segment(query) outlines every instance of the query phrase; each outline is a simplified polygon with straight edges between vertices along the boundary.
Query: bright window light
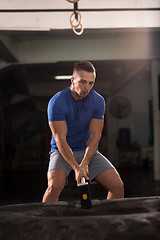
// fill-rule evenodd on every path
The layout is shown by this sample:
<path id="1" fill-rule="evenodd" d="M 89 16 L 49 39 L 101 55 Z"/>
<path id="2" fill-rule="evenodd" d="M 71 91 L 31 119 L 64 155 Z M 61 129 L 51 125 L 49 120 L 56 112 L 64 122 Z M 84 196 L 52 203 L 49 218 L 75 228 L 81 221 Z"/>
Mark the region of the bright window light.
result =
<path id="1" fill-rule="evenodd" d="M 59 80 L 70 80 L 72 76 L 73 75 L 58 75 L 54 77 L 54 79 Z"/>

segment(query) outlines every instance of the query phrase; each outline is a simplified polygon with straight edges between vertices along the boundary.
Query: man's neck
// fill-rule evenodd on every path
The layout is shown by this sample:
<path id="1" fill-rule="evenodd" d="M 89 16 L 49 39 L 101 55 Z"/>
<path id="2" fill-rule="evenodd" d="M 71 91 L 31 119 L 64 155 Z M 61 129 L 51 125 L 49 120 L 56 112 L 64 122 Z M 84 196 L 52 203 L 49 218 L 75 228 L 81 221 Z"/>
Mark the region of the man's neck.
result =
<path id="1" fill-rule="evenodd" d="M 74 99 L 74 100 L 79 101 L 83 99 L 83 98 L 76 93 L 73 89 L 72 86 L 70 86 L 71 94 Z"/>

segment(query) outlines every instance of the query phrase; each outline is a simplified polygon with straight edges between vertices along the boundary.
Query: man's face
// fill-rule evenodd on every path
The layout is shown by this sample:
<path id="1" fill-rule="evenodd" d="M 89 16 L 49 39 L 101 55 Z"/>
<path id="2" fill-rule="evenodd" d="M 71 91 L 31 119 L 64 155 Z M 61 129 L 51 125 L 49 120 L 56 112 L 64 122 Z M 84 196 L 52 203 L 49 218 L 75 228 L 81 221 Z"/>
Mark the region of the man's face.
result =
<path id="1" fill-rule="evenodd" d="M 71 79 L 71 88 L 73 95 L 73 96 L 76 100 L 80 100 L 84 98 L 88 95 L 89 92 L 92 88 L 95 82 L 95 74 L 91 72 L 92 73 L 81 70 L 80 71 L 76 71 L 73 73 L 73 77 Z"/>

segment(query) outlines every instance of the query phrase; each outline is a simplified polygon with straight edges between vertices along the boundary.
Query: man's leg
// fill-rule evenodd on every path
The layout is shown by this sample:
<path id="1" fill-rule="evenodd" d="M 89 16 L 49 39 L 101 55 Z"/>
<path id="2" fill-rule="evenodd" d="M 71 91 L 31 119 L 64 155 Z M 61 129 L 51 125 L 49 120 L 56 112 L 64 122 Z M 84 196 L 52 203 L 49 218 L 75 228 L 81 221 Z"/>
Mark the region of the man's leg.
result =
<path id="1" fill-rule="evenodd" d="M 111 169 L 105 170 L 96 177 L 95 180 L 102 184 L 108 191 L 108 194 L 107 199 L 114 199 L 123 198 L 124 196 L 124 190 L 123 183 L 116 169 L 112 168 Z"/>
<path id="2" fill-rule="evenodd" d="M 53 170 L 48 173 L 48 188 L 46 190 L 45 194 L 44 194 L 42 202 L 57 202 L 58 200 L 58 198 L 65 185 L 66 181 L 66 175 L 65 171 L 56 169 L 57 170 Z"/>

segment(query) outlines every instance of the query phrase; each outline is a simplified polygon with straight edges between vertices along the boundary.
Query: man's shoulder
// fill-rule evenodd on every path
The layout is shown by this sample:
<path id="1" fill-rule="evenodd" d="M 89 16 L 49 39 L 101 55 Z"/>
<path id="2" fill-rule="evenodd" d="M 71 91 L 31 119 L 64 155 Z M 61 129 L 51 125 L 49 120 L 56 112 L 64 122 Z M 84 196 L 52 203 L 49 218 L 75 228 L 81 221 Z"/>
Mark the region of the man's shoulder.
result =
<path id="1" fill-rule="evenodd" d="M 100 101 L 104 101 L 104 100 L 103 96 L 99 94 L 99 93 L 92 89 L 92 94 L 93 98 L 97 101 L 99 100 Z"/>
<path id="2" fill-rule="evenodd" d="M 65 99 L 68 94 L 68 88 L 67 88 L 63 90 L 59 92 L 58 92 L 54 95 L 53 96 L 50 100 L 50 102 L 61 102 L 65 101 Z"/>

